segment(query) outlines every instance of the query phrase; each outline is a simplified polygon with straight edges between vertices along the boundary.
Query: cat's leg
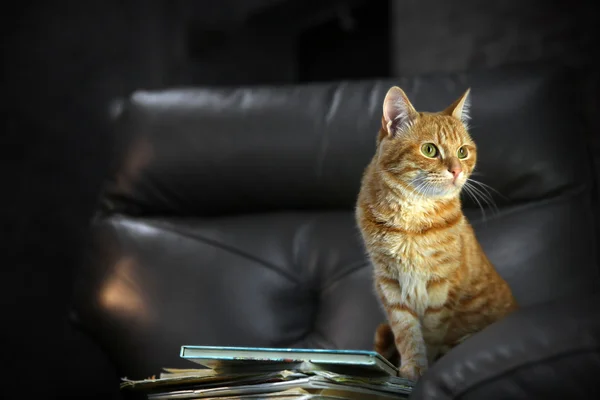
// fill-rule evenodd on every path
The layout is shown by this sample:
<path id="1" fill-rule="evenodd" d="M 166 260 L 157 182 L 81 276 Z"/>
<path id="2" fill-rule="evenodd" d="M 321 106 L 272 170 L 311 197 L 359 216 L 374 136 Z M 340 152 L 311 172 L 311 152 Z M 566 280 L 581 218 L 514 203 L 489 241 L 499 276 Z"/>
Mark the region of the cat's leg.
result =
<path id="1" fill-rule="evenodd" d="M 376 331 L 374 341 L 374 350 L 385 358 L 391 363 L 395 365 L 399 365 L 400 360 L 397 348 L 396 349 L 394 335 L 391 328 L 388 323 L 383 323 L 379 325 Z"/>
<path id="2" fill-rule="evenodd" d="M 416 315 L 409 311 L 401 310 L 393 310 L 391 324 L 396 336 L 395 341 L 396 346 L 400 355 L 400 361 L 399 376 L 415 381 L 424 374 L 428 367 L 425 343 L 422 335 L 420 322 Z"/>
<path id="3" fill-rule="evenodd" d="M 399 282 L 394 279 L 386 277 L 378 277 L 377 290 L 388 316 L 389 325 L 393 333 L 396 347 L 400 355 L 399 376 L 415 381 L 426 371 L 427 367 L 426 348 L 421 329 L 421 324 L 419 319 L 417 313 L 401 300 Z"/>
<path id="4" fill-rule="evenodd" d="M 449 310 L 445 309 L 438 309 L 428 308 L 422 319 L 423 332 L 424 340 L 426 344 L 428 363 L 430 367 L 443 353 L 444 341 L 450 324 L 451 314 Z"/>
<path id="5" fill-rule="evenodd" d="M 455 300 L 455 296 L 451 294 L 451 286 L 448 280 L 439 279 L 435 280 L 431 280 L 427 282 L 427 290 L 428 294 L 427 305 L 422 318 L 423 332 L 424 338 L 427 348 L 427 353 L 429 366 L 441 356 L 446 337 L 452 321 L 454 317 L 453 307 Z"/>

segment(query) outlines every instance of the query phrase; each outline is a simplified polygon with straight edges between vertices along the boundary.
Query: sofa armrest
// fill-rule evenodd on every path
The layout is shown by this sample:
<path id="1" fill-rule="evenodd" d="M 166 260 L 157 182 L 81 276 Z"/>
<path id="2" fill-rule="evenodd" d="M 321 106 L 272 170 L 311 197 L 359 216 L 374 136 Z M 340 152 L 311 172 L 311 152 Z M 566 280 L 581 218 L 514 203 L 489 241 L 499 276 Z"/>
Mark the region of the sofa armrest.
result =
<path id="1" fill-rule="evenodd" d="M 410 399 L 529 399 L 562 399 L 600 398 L 600 293 L 564 299 L 521 309 L 487 328 L 455 348 L 433 365 L 416 386 Z"/>

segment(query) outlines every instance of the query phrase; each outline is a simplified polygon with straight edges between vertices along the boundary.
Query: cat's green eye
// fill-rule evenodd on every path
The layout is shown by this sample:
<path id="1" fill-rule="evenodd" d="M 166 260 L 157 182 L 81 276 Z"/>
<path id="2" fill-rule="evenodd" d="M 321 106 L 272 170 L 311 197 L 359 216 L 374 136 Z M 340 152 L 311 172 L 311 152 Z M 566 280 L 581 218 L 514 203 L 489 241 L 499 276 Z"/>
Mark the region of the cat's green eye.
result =
<path id="1" fill-rule="evenodd" d="M 426 143 L 421 146 L 421 151 L 426 157 L 433 158 L 437 156 L 438 155 L 438 151 L 437 147 L 434 144 L 430 143 Z"/>
<path id="2" fill-rule="evenodd" d="M 457 152 L 457 157 L 460 159 L 464 159 L 468 156 L 468 152 L 467 149 L 463 146 L 464 147 L 460 147 Z"/>

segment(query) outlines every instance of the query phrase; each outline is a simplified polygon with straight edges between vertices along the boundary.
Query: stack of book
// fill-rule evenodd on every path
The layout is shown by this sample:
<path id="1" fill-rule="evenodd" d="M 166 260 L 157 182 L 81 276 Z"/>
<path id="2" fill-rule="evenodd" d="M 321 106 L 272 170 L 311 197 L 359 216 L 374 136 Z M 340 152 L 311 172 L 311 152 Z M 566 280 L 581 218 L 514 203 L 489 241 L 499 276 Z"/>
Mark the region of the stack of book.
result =
<path id="1" fill-rule="evenodd" d="M 182 346 L 180 357 L 200 365 L 198 369 L 166 369 L 159 376 L 141 380 L 130 380 L 124 377 L 121 386 L 122 390 L 144 393 L 148 399 L 156 400 L 171 399 L 217 399 L 221 400 L 238 399 L 351 399 L 380 400 L 408 398 L 414 383 L 397 376 L 398 370 L 377 352 L 345 350 L 254 348 L 238 347 Z"/>

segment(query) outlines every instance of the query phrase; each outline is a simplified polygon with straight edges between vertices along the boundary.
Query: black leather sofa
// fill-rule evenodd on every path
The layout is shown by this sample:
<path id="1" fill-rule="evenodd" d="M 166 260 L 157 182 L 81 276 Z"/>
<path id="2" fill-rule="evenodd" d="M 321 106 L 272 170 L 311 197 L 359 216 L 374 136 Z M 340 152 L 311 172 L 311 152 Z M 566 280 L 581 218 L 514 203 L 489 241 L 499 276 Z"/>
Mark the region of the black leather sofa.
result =
<path id="1" fill-rule="evenodd" d="M 419 110 L 437 110 L 447 105 L 468 86 L 472 87 L 472 134 L 479 146 L 478 178 L 501 193 L 492 192 L 497 208 L 485 207 L 485 215 L 470 197 L 463 204 L 486 252 L 513 289 L 523 309 L 466 341 L 433 366 L 415 388 L 413 399 L 502 399 L 597 398 L 600 367 L 600 272 L 598 256 L 597 180 L 577 71 L 560 66 L 524 65 L 460 74 L 410 77 L 384 81 L 338 82 L 298 86 L 229 88 L 192 88 L 137 92 L 112 106 L 117 146 L 113 173 L 93 222 L 93 236 L 84 266 L 76 282 L 75 322 L 98 342 L 120 376 L 143 378 L 160 372 L 162 367 L 191 367 L 177 356 L 182 344 L 371 349 L 374 329 L 384 318 L 372 290 L 371 273 L 352 214 L 363 170 L 373 153 L 384 93 L 392 85 L 402 86 Z"/>

